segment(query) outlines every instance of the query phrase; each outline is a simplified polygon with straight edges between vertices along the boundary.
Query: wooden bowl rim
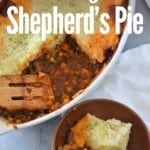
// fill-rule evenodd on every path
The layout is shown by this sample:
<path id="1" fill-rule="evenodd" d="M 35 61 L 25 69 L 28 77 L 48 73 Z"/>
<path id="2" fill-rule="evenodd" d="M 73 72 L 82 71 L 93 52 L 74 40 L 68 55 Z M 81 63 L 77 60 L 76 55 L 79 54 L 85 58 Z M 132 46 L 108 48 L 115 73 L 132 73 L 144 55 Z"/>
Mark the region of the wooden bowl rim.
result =
<path id="1" fill-rule="evenodd" d="M 117 105 L 121 107 L 123 107 L 127 110 L 131 112 L 139 121 L 142 124 L 143 128 L 146 132 L 145 131 L 146 135 L 145 135 L 149 140 L 149 149 L 150 147 L 150 134 L 148 128 L 144 122 L 138 114 L 133 110 L 124 104 L 121 103 L 115 100 L 102 98 L 95 98 L 93 99 L 88 99 L 84 101 L 79 103 L 72 107 L 67 111 L 65 113 L 61 118 L 58 123 L 54 131 L 52 145 L 52 149 L 55 150 L 56 150 L 57 145 L 56 144 L 56 139 L 57 141 L 56 137 L 58 133 L 58 131 L 62 124 L 67 118 L 68 115 L 74 111 L 76 111 L 78 108 L 91 103 L 111 103 Z"/>

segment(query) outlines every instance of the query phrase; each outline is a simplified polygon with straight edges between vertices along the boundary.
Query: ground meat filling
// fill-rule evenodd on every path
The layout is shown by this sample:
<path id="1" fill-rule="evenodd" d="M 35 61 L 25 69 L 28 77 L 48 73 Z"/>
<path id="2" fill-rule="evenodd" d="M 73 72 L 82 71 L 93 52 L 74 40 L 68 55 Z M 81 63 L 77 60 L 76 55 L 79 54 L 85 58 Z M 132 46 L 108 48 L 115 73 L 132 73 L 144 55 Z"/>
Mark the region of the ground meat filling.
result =
<path id="1" fill-rule="evenodd" d="M 102 63 L 100 63 L 95 60 L 91 60 L 85 53 L 81 52 L 80 48 L 77 44 L 75 40 L 68 35 L 66 38 L 65 42 L 60 45 L 58 45 L 55 49 L 50 52 L 45 54 L 39 58 L 30 63 L 29 67 L 23 71 L 23 74 L 33 74 L 38 72 L 42 72 L 47 73 L 50 77 L 55 96 L 55 101 L 51 108 L 47 110 L 43 110 L 39 111 L 31 112 L 25 110 L 14 112 L 8 112 L 7 110 L 1 109 L 0 110 L 0 115 L 6 118 L 11 123 L 20 123 L 28 121 L 42 116 L 59 108 L 70 101 L 75 94 L 79 91 L 85 89 L 98 74 L 102 69 L 103 66 L 111 59 L 114 52 L 114 50 L 108 49 L 106 50 L 105 54 L 106 60 Z"/>
<path id="2" fill-rule="evenodd" d="M 66 103 L 70 100 L 75 93 L 81 90 L 86 88 L 94 77 L 98 74 L 101 69 L 103 65 L 99 63 L 94 60 L 90 60 L 85 54 L 81 52 L 80 48 L 72 38 L 68 37 L 67 37 L 65 42 L 61 45 L 58 45 L 54 51 L 48 54 L 46 54 L 40 58 L 31 63 L 30 66 L 24 73 L 30 73 L 43 72 L 49 74 L 55 95 L 55 99 L 57 102 Z"/>

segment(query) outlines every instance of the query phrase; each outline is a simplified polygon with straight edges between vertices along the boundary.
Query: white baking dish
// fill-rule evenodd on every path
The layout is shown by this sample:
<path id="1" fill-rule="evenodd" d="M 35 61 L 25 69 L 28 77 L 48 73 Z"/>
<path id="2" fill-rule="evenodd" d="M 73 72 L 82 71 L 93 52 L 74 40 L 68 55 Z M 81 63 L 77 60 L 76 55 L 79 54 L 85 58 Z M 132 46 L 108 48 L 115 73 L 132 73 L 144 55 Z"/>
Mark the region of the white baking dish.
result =
<path id="1" fill-rule="evenodd" d="M 4 119 L 0 119 L 0 134 L 3 134 L 16 129 L 20 129 L 25 128 L 39 124 L 55 117 L 63 113 L 76 104 L 79 103 L 82 98 L 90 91 L 94 90 L 94 88 L 96 85 L 101 83 L 101 82 L 104 78 L 106 74 L 107 74 L 118 59 L 119 56 L 122 51 L 127 40 L 128 34 L 127 27 L 128 29 L 128 24 L 127 24 L 120 41 L 117 49 L 113 57 L 110 62 L 107 66 L 98 76 L 86 89 L 84 92 L 77 97 L 61 108 L 40 118 L 38 118 L 29 122 L 23 123 L 24 124 L 15 125 L 15 128 L 14 125 L 8 125 Z M 137 0 L 129 0 L 129 5 L 132 6 L 134 12 L 136 1 Z"/>

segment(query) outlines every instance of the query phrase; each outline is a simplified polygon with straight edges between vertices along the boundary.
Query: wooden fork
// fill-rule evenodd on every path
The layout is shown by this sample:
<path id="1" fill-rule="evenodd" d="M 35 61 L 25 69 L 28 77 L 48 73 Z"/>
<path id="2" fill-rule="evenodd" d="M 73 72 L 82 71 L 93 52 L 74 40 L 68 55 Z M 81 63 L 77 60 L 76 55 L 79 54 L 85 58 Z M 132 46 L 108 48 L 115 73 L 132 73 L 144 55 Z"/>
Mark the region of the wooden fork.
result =
<path id="1" fill-rule="evenodd" d="M 30 111 L 38 110 L 42 110 L 50 108 L 54 100 L 54 95 L 50 81 L 49 75 L 41 73 L 37 75 L 18 75 L 12 76 L 0 77 L 0 107 L 3 108 L 4 108 L 10 111 L 23 110 L 32 110 Z"/>

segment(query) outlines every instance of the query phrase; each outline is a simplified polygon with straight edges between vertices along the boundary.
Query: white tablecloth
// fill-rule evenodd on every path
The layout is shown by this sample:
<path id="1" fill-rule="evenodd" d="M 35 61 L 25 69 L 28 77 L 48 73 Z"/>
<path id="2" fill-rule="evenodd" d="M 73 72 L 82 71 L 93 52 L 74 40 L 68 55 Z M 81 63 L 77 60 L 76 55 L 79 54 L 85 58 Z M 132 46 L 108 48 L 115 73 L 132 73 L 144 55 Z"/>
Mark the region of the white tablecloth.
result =
<path id="1" fill-rule="evenodd" d="M 148 125 L 150 125 L 150 44 L 140 46 L 136 48 L 125 51 L 121 56 L 118 62 L 112 69 L 101 85 L 96 88 L 94 93 L 89 95 L 86 97 L 99 97 L 110 98 L 118 101 L 128 106 L 138 113 L 147 124 Z"/>

